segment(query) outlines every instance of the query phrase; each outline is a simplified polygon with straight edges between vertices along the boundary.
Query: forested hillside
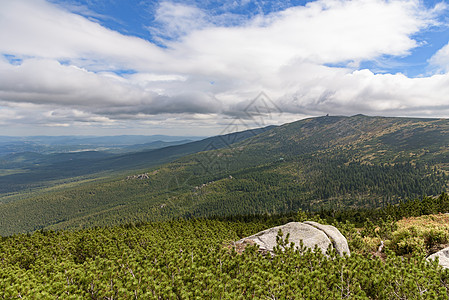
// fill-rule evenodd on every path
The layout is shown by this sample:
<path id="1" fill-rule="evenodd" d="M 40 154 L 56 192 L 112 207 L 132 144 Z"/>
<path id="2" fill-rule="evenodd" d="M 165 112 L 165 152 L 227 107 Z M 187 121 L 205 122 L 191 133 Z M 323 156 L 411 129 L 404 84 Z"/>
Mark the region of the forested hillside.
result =
<path id="1" fill-rule="evenodd" d="M 268 127 L 242 131 L 203 139 L 202 140 L 164 147 L 157 147 L 151 150 L 141 150 L 142 145 L 133 145 L 134 152 L 128 149 L 128 153 L 116 154 L 98 151 L 85 151 L 73 153 L 60 153 L 44 154 L 29 152 L 8 155 L 0 158 L 0 197 L 5 195 L 54 186 L 61 184 L 99 177 L 112 176 L 128 171 L 151 167 L 167 163 L 186 155 L 210 149 L 219 149 L 247 139 L 272 128 L 272 125 Z"/>
<path id="2" fill-rule="evenodd" d="M 154 223 L 129 224 L 115 227 L 94 228 L 77 231 L 42 231 L 5 237 L 0 240 L 0 298 L 7 299 L 176 299 L 367 299 L 447 299 L 449 295 L 449 271 L 443 269 L 435 262 L 426 262 L 425 256 L 448 245 L 448 215 L 437 213 L 449 210 L 449 196 L 443 194 L 435 198 L 428 197 L 379 209 L 322 211 L 316 214 L 297 212 L 284 215 L 260 215 L 206 219 L 177 220 Z M 334 250 L 329 249 L 326 256 L 320 251 L 289 248 L 286 236 L 280 236 L 279 245 L 287 247 L 285 251 L 276 251 L 275 256 L 259 254 L 256 246 L 249 246 L 240 255 L 234 248 L 234 241 L 270 227 L 292 221 L 312 220 L 335 225 L 348 239 L 352 256 L 339 257 Z M 371 219 L 360 222 L 359 218 L 367 216 Z M 377 250 L 383 242 L 383 251 Z"/>
<path id="3" fill-rule="evenodd" d="M 248 214 L 275 214 L 301 210 L 310 211 L 382 207 L 409 199 L 435 195 L 447 190 L 449 181 L 449 121 L 444 119 L 423 119 L 372 117 L 357 115 L 352 117 L 322 117 L 306 119 L 267 130 L 238 142 L 229 143 L 222 140 L 222 147 L 205 147 L 211 150 L 185 156 L 171 163 L 116 178 L 111 178 L 103 182 L 88 182 L 78 186 L 49 191 L 0 205 L 0 234 L 5 235 L 36 230 L 44 228 L 53 229 L 78 228 L 145 221 L 159 221 L 180 217 L 222 216 Z M 144 153 L 134 156 L 136 163 L 143 161 Z M 171 153 L 160 151 L 161 157 Z"/>

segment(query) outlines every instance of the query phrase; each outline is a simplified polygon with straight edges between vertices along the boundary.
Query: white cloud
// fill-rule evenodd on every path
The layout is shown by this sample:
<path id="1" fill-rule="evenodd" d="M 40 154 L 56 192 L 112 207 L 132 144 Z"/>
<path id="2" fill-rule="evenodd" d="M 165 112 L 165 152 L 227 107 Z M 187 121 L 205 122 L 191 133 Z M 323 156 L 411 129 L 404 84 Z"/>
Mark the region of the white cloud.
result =
<path id="1" fill-rule="evenodd" d="M 0 83 L 0 98 L 7 101 L 28 102 L 46 104 L 52 103 L 56 105 L 91 106 L 118 105 L 128 101 L 139 102 L 144 101 L 146 95 L 141 91 L 114 79 L 103 76 L 72 65 L 65 66 L 54 60 L 46 59 L 27 59 L 22 64 L 17 66 L 1 64 L 0 75 L 3 79 Z"/>
<path id="2" fill-rule="evenodd" d="M 230 28 L 225 27 L 211 28 L 194 32 L 179 42 L 168 44 L 177 51 L 175 55 L 189 58 L 183 64 L 193 63 L 210 68 L 210 72 L 217 71 L 239 74 L 246 78 L 260 71 L 270 72 L 295 61 L 302 60 L 319 64 L 367 60 L 372 59 L 380 55 L 405 55 L 418 44 L 410 36 L 429 24 L 428 14 L 424 13 L 415 1 L 393 1 L 389 2 L 379 1 L 314 1 L 305 7 L 295 7 L 264 17 L 257 18 L 244 27 Z"/>
<path id="3" fill-rule="evenodd" d="M 425 78 L 409 78 L 402 74 L 374 74 L 368 70 L 337 72 L 331 68 L 321 70 L 320 80 L 305 82 L 291 87 L 289 91 L 283 96 L 279 106 L 286 111 L 315 115 L 327 113 L 336 114 L 351 114 L 362 113 L 374 115 L 429 116 L 444 117 L 449 113 L 449 74 L 435 75 Z"/>
<path id="4" fill-rule="evenodd" d="M 169 39 L 175 39 L 185 35 L 195 30 L 197 30 L 208 25 L 207 16 L 205 12 L 195 7 L 190 6 L 177 3 L 167 2 L 161 2 L 156 12 L 155 25 L 158 25 L 147 27 L 153 35 L 160 37 L 160 40 Z"/>
<path id="5" fill-rule="evenodd" d="M 5 78 L 0 83 L 0 98 L 4 101 L 59 105 L 75 107 L 100 114 L 123 115 L 133 115 L 139 113 L 147 114 L 172 113 L 208 113 L 217 112 L 219 104 L 213 95 L 198 91 L 190 91 L 185 89 L 181 91 L 166 93 L 166 95 L 161 95 L 151 89 L 151 83 L 156 88 L 163 88 L 161 81 L 170 82 L 178 77 L 169 76 L 149 77 L 154 80 L 143 83 L 141 77 L 137 82 L 120 77 L 119 79 L 109 74 L 97 74 L 78 67 L 62 65 L 56 61 L 45 59 L 28 59 L 18 66 L 6 64 L 0 70 L 0 77 Z M 141 75 L 144 79 L 148 80 L 148 76 Z"/>
<path id="6" fill-rule="evenodd" d="M 20 115 L 20 105 L 31 103 L 41 106 L 43 121 L 46 117 L 55 124 L 95 123 L 108 125 L 123 124 L 125 119 L 162 122 L 157 116 L 177 116 L 172 124 L 184 124 L 187 115 L 196 115 L 195 124 L 224 120 L 231 115 L 239 116 L 243 107 L 263 90 L 286 112 L 301 116 L 327 113 L 340 114 L 364 113 L 371 114 L 437 115 L 447 110 L 448 74 L 413 79 L 400 74 L 377 75 L 368 70 L 356 70 L 361 61 L 372 60 L 384 55 L 405 56 L 419 44 L 413 39 L 413 35 L 436 23 L 435 16 L 443 9 L 426 10 L 419 1 L 398 1 L 364 0 L 357 1 L 321 0 L 268 15 L 260 15 L 238 26 L 222 26 L 204 11 L 187 5 L 162 2 L 157 10 L 156 23 L 151 29 L 168 48 L 162 48 L 145 40 L 120 34 L 104 27 L 97 23 L 42 0 L 0 0 L 0 53 L 14 56 L 23 60 L 20 64 L 13 64 L 0 55 L 0 100 L 14 108 L 14 112 Z M 431 62 L 440 66 L 449 66 L 449 50 L 448 45 L 435 55 Z M 135 74 L 120 74 L 119 70 L 135 70 Z M 58 113 L 45 116 L 45 109 Z M 333 64 L 347 66 L 343 68 L 325 66 Z"/>
<path id="7" fill-rule="evenodd" d="M 130 36 L 125 36 L 104 27 L 83 17 L 64 10 L 57 6 L 48 3 L 42 0 L 17 0 L 13 1 L 1 0 L 0 21 L 0 51 L 4 54 L 12 54 L 17 56 L 45 58 L 63 60 L 73 60 L 77 65 L 103 68 L 108 67 L 112 69 L 119 68 L 126 66 L 138 69 L 141 65 L 157 63 L 165 58 L 162 51 L 156 46 L 144 40 Z"/>
<path id="8" fill-rule="evenodd" d="M 449 44 L 447 44 L 439 50 L 436 54 L 432 56 L 429 62 L 433 66 L 439 71 L 442 72 L 449 72 Z"/>
<path id="9" fill-rule="evenodd" d="M 15 110 L 8 108 L 0 106 L 0 125 L 8 125 L 12 122 L 23 119 L 22 118 L 22 117 L 18 115 L 18 114 Z"/>

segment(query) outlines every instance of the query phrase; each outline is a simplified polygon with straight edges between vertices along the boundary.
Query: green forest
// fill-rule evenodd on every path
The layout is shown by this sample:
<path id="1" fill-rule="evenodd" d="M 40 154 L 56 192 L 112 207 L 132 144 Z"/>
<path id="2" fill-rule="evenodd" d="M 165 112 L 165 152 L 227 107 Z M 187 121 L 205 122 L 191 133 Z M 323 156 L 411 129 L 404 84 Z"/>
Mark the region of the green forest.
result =
<path id="1" fill-rule="evenodd" d="M 50 187 L 37 189 L 30 182 L 27 189 L 0 195 L 0 235 L 31 232 L 39 229 L 57 230 L 116 225 L 135 222 L 160 221 L 181 218 L 259 214 L 282 214 L 299 210 L 314 211 L 326 209 L 377 208 L 426 195 L 435 196 L 449 188 L 449 133 L 448 120 L 371 117 L 358 115 L 350 117 L 322 117 L 307 119 L 279 126 L 215 137 L 200 141 L 151 151 L 126 154 L 86 165 L 92 170 L 101 164 L 100 173 L 58 179 Z M 74 160 L 69 163 L 43 166 L 26 176 L 21 173 L 9 176 L 0 176 L 0 185 L 7 189 L 10 182 L 23 177 L 24 182 L 42 172 L 52 170 L 57 178 L 59 168 L 64 168 L 64 175 L 83 167 L 83 162 Z M 111 169 L 104 172 L 107 165 Z M 139 179 L 139 174 L 147 174 Z"/>
<path id="2" fill-rule="evenodd" d="M 213 218 L 178 219 L 169 221 L 136 223 L 110 227 L 98 227 L 80 230 L 38 231 L 32 234 L 20 234 L 2 238 L 0 244 L 0 298 L 6 299 L 250 299 L 449 299 L 449 271 L 441 268 L 437 263 L 425 261 L 425 256 L 449 243 L 449 231 L 440 229 L 448 224 L 447 216 L 439 213 L 449 210 L 449 196 L 443 193 L 438 197 L 428 197 L 387 206 L 381 209 L 325 210 L 315 213 L 298 212 L 278 215 L 254 215 Z M 234 249 L 234 241 L 272 226 L 306 219 L 334 225 L 348 238 L 352 256 L 339 257 L 331 248 L 325 253 L 303 248 L 291 248 L 285 236 L 280 233 L 279 245 L 285 246 L 285 251 L 277 250 L 274 256 L 261 254 L 255 246 L 248 246 L 242 253 Z M 444 219 L 440 226 L 429 228 L 425 225 L 430 220 Z M 402 219 L 417 223 L 413 230 L 403 226 Z M 386 242 L 381 254 L 375 252 L 381 241 Z"/>
<path id="3" fill-rule="evenodd" d="M 90 158 L 102 154 L 90 153 L 80 154 L 84 161 L 74 159 L 69 162 L 48 160 L 40 165 L 29 155 L 28 167 L 16 156 L 19 169 L 13 169 L 0 176 L 0 184 L 3 192 L 0 196 L 0 299 L 449 299 L 449 272 L 434 261 L 427 261 L 425 257 L 449 246 L 449 197 L 446 193 L 449 186 L 449 124 L 448 120 L 370 117 L 358 115 L 351 117 L 318 117 L 250 132 L 219 136 L 196 142 L 129 154 L 112 155 L 92 164 Z M 325 255 L 317 249 L 293 248 L 280 231 L 278 238 L 279 248 L 273 256 L 264 254 L 254 245 L 241 250 L 235 247 L 236 241 L 266 229 L 293 221 L 306 220 L 333 225 L 347 238 L 352 255 L 341 257 L 330 247 Z"/>

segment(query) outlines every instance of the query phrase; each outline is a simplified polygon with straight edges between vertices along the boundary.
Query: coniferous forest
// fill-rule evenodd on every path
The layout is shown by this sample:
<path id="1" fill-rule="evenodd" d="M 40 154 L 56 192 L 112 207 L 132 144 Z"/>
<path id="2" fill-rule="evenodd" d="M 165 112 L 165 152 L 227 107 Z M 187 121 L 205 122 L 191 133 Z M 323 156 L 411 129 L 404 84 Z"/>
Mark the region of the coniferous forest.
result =
<path id="1" fill-rule="evenodd" d="M 83 159 L 50 163 L 39 155 L 33 168 L 20 162 L 17 169 L 8 169 L 0 178 L 4 192 L 0 197 L 0 299 L 449 299 L 449 272 L 434 261 L 426 261 L 427 256 L 449 246 L 449 197 L 446 193 L 449 182 L 449 125 L 448 120 L 369 117 L 358 115 L 351 117 L 323 117 L 307 119 L 277 127 L 266 128 L 255 133 L 245 132 L 230 141 L 221 136 L 191 145 L 186 144 L 120 156 L 94 154 L 102 157 L 99 173 L 92 172 L 99 165 L 86 158 L 92 154 L 82 154 Z M 235 248 L 235 241 L 268 228 L 289 222 L 307 220 L 334 225 L 348 240 L 351 256 L 340 257 L 330 248 L 326 254 L 306 248 L 292 249 L 287 237 L 279 233 L 279 248 L 273 256 L 260 253 L 256 246 L 249 246 L 243 251 Z M 33 174 L 48 174 L 34 182 Z M 109 162 L 120 169 L 105 170 Z M 65 169 L 61 174 L 47 173 L 58 169 Z"/>
<path id="2" fill-rule="evenodd" d="M 42 229 L 53 230 L 83 228 L 182 218 L 259 214 L 280 214 L 298 211 L 317 211 L 324 209 L 378 208 L 425 196 L 436 196 L 447 190 L 449 182 L 449 134 L 448 120 L 371 117 L 357 115 L 350 117 L 322 117 L 306 119 L 276 127 L 270 127 L 210 138 L 200 141 L 148 151 L 125 154 L 102 159 L 98 162 L 87 159 L 91 154 L 77 155 L 82 158 L 48 164 L 39 160 L 35 168 L 16 170 L 16 174 L 0 176 L 0 187 L 9 192 L 0 193 L 0 235 L 31 232 Z M 99 172 L 76 176 L 98 167 Z M 62 179 L 73 170 L 75 176 Z M 53 181 L 44 178 L 60 178 Z M 30 182 L 31 178 L 42 181 Z M 60 168 L 65 171 L 58 175 Z"/>
<path id="3" fill-rule="evenodd" d="M 426 255 L 449 242 L 448 216 L 439 212 L 449 209 L 449 195 L 443 194 L 435 198 L 428 197 L 377 210 L 323 211 L 316 213 L 299 212 L 282 215 L 237 216 L 224 218 L 183 219 L 160 222 L 129 224 L 112 227 L 99 227 L 74 231 L 38 231 L 32 234 L 22 234 L 2 238 L 0 244 L 0 287 L 1 299 L 242 299 L 447 299 L 449 294 L 449 272 L 436 264 L 425 260 Z M 303 248 L 291 249 L 287 238 L 280 233 L 279 245 L 286 249 L 276 251 L 274 256 L 261 254 L 255 246 L 249 246 L 242 252 L 236 252 L 232 242 L 268 227 L 292 221 L 302 221 L 307 219 L 333 224 L 347 237 L 351 250 L 351 256 L 340 257 L 330 247 L 325 256 L 322 252 Z M 401 221 L 415 222 L 414 231 L 406 227 Z M 386 243 L 382 253 L 375 252 L 381 241 Z"/>

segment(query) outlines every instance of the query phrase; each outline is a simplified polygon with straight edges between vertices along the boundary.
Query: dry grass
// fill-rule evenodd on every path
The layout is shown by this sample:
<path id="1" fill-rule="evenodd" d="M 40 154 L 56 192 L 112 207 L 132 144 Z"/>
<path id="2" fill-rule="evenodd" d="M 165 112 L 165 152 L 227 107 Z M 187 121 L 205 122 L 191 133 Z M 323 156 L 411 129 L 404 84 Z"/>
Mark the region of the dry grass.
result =
<path id="1" fill-rule="evenodd" d="M 449 214 L 439 214 L 435 215 L 428 215 L 416 217 L 405 218 L 397 222 L 398 227 L 396 231 L 392 233 L 392 239 L 390 244 L 395 251 L 399 254 L 408 254 L 414 252 L 421 252 L 427 255 L 434 253 L 448 246 L 449 240 Z"/>
<path id="2" fill-rule="evenodd" d="M 419 231 L 426 231 L 432 229 L 444 230 L 449 231 L 449 214 L 439 214 L 435 215 L 428 215 L 416 217 L 405 218 L 397 222 L 398 230 L 404 229 L 415 230 L 411 228 L 414 228 Z"/>

